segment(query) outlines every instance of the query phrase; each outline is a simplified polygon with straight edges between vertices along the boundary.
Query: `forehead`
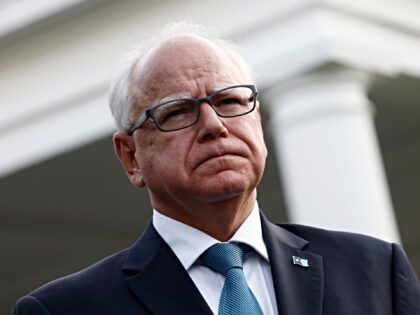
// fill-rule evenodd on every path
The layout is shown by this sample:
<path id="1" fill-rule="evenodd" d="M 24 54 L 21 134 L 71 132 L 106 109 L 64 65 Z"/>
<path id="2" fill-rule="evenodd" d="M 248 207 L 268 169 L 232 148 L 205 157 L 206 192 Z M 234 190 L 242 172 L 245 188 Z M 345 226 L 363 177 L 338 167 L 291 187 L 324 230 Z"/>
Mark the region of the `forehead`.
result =
<path id="1" fill-rule="evenodd" d="M 138 107 L 151 107 L 152 103 L 164 98 L 189 95 L 195 97 L 199 94 L 208 94 L 217 89 L 228 85 L 246 83 L 250 83 L 241 69 L 235 62 L 229 54 L 214 44 L 204 39 L 189 35 L 181 36 L 165 41 L 147 55 L 141 65 L 139 65 L 135 74 L 134 85 L 134 93 Z"/>

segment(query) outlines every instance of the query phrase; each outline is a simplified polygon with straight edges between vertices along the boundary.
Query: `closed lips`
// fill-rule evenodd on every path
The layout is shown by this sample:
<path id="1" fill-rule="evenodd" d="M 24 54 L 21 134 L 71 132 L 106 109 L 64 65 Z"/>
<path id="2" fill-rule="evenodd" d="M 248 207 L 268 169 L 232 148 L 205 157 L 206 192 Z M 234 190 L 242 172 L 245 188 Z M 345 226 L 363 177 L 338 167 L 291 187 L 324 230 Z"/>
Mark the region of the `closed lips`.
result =
<path id="1" fill-rule="evenodd" d="M 202 164 L 212 159 L 225 156 L 233 156 L 246 157 L 246 154 L 242 151 L 236 150 L 238 151 L 228 150 L 230 151 L 212 152 L 211 154 L 207 155 L 206 154 L 203 158 L 199 159 L 199 161 L 194 168 L 196 168 L 200 166 Z"/>

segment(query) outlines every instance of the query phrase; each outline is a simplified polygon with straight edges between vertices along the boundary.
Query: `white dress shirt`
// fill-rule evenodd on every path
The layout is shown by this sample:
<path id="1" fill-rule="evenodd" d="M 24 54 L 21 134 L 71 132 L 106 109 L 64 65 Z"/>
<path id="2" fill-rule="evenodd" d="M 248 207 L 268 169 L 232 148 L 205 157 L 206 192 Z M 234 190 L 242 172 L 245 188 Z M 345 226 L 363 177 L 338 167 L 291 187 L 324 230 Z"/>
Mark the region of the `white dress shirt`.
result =
<path id="1" fill-rule="evenodd" d="M 201 231 L 164 215 L 153 209 L 153 224 L 155 228 L 160 235 L 171 248 L 189 274 L 191 278 L 209 306 L 215 315 L 218 313 L 218 309 L 219 301 L 224 283 L 224 276 L 201 264 L 199 258 L 204 251 L 219 241 Z M 258 204 L 256 203 L 251 213 L 229 241 L 241 242 L 250 246 L 255 250 L 248 254 L 243 266 L 245 277 L 248 284 L 258 301 L 262 310 L 265 315 L 278 314 L 276 301 L 268 254 L 262 235 L 261 222 L 259 212 Z"/>

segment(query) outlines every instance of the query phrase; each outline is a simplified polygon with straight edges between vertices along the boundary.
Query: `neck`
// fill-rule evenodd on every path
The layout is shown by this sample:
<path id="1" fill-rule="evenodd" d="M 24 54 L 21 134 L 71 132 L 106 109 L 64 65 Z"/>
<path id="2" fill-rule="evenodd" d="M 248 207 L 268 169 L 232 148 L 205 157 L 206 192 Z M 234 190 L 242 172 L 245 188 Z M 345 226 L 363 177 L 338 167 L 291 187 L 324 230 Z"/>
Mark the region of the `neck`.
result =
<path id="1" fill-rule="evenodd" d="M 152 200 L 152 204 L 155 209 L 161 213 L 176 220 L 200 230 L 218 240 L 224 242 L 229 240 L 234 234 L 250 214 L 254 206 L 256 199 L 256 189 L 252 193 L 245 197 L 241 196 L 227 200 L 208 203 L 204 203 L 184 204 L 180 207 L 175 208 L 173 204 L 168 207 Z"/>

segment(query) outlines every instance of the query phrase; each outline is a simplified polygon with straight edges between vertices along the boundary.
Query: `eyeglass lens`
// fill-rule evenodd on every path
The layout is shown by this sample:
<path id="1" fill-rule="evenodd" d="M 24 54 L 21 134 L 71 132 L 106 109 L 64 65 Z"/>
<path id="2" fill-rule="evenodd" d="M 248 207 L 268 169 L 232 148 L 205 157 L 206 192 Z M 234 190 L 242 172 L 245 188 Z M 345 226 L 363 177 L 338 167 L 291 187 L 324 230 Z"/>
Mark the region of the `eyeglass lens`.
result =
<path id="1" fill-rule="evenodd" d="M 154 119 L 160 128 L 167 131 L 179 129 L 187 127 L 193 124 L 198 120 L 200 104 L 195 99 L 178 99 L 178 100 L 174 100 L 157 107 L 153 113 Z M 217 92 L 210 97 L 211 104 L 218 115 L 222 117 L 233 117 L 245 114 L 253 110 L 255 103 L 254 91 L 248 87 L 232 87 Z"/>

